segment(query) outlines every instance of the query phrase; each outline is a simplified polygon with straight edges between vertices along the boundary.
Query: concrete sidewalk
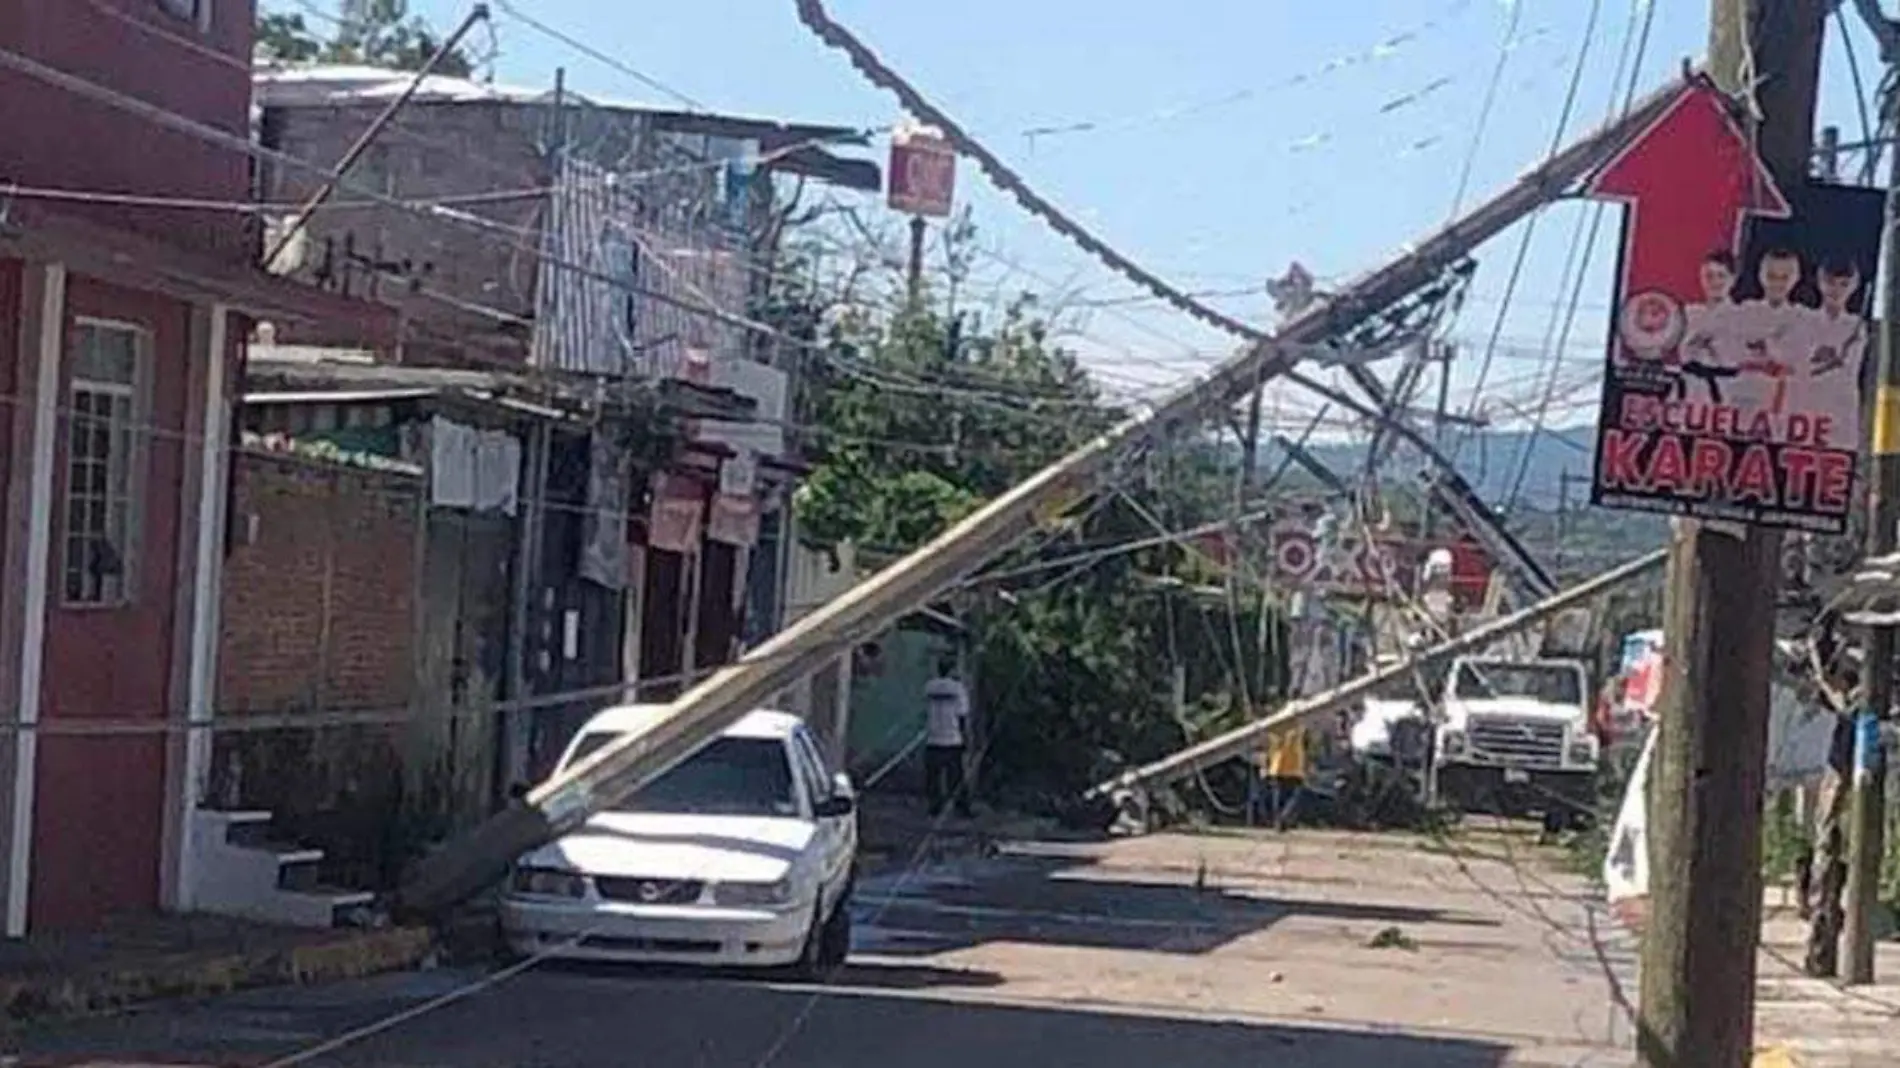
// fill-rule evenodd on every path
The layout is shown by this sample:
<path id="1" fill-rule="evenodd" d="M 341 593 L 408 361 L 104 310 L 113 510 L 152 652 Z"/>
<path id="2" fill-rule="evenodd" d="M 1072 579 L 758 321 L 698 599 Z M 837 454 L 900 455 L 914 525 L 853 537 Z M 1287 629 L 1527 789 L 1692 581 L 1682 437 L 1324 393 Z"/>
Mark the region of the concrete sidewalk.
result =
<path id="1" fill-rule="evenodd" d="M 1764 1051 L 1756 1064 L 1808 1068 L 1867 1068 L 1890 1066 L 1900 1059 L 1900 943 L 1884 942 L 1878 948 L 1875 985 L 1847 988 L 1833 981 L 1806 977 L 1801 970 L 1807 927 L 1791 910 L 1775 908 L 1769 914 L 1763 929 L 1757 1002 L 1757 1047 Z M 1777 1052 L 1785 1059 L 1772 1060 Z"/>
<path id="2" fill-rule="evenodd" d="M 434 951 L 433 933 L 423 928 L 345 929 L 316 930 L 288 928 L 208 915 L 160 915 L 114 922 L 97 931 L 0 942 L 0 1034 L 33 1022 L 101 1012 L 156 999 L 199 996 L 264 985 L 319 983 L 414 967 L 426 961 Z"/>

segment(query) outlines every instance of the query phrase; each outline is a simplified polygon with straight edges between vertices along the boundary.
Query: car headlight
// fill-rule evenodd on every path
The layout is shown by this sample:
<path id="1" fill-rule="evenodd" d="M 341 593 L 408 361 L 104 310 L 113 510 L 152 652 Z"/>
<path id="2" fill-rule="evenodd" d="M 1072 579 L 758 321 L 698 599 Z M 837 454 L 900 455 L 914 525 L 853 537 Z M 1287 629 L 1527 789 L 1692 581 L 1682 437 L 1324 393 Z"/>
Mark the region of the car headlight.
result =
<path id="1" fill-rule="evenodd" d="M 717 884 L 714 889 L 714 899 L 720 906 L 743 907 L 774 907 L 790 904 L 794 897 L 794 885 L 789 877 L 771 883 L 737 882 Z"/>
<path id="2" fill-rule="evenodd" d="M 1460 755 L 1466 750 L 1466 737 L 1463 731 L 1448 730 L 1441 733 L 1440 738 L 1440 749 L 1446 755 Z"/>
<path id="3" fill-rule="evenodd" d="M 1573 764 L 1590 764 L 1596 762 L 1598 755 L 1598 743 L 1594 736 L 1587 734 L 1571 737 L 1568 743 L 1567 758 Z"/>
<path id="4" fill-rule="evenodd" d="M 515 870 L 512 885 L 513 892 L 527 895 L 569 898 L 581 898 L 587 895 L 587 877 L 571 872 L 553 869 L 522 867 Z"/>

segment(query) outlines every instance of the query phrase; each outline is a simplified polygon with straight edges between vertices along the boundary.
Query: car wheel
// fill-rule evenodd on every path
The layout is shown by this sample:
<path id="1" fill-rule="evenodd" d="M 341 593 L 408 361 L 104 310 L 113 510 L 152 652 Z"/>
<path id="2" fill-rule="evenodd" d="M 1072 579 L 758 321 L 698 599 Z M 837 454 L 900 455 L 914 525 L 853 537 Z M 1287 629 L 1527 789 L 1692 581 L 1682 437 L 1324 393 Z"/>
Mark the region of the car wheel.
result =
<path id="1" fill-rule="evenodd" d="M 822 919 L 822 903 L 814 903 L 811 919 L 797 960 L 786 969 L 791 978 L 800 981 L 821 980 L 824 976 L 825 970 L 822 958 L 823 938 L 825 926 Z"/>
<path id="2" fill-rule="evenodd" d="M 848 886 L 846 892 L 840 896 L 831 915 L 824 923 L 818 934 L 818 957 L 820 967 L 826 975 L 832 974 L 845 965 L 851 946 L 852 919 Z"/>

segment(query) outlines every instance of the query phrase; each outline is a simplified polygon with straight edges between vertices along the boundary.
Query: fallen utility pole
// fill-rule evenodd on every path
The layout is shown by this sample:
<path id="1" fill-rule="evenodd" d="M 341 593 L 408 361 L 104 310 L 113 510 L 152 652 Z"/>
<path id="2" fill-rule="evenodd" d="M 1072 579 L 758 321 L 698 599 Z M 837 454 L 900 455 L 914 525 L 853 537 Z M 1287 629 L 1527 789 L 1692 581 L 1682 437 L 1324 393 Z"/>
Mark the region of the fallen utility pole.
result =
<path id="1" fill-rule="evenodd" d="M 1368 419 L 1386 419 L 1381 426 L 1390 436 L 1404 440 L 1439 470 L 1431 482 L 1432 501 L 1453 515 L 1511 575 L 1529 601 L 1551 596 L 1559 587 L 1537 559 L 1522 544 L 1436 445 L 1414 426 L 1404 410 L 1388 410 L 1389 417 L 1340 390 L 1296 372 L 1287 377 L 1309 390 Z M 1375 402 L 1384 405 L 1383 393 L 1375 395 Z"/>
<path id="2" fill-rule="evenodd" d="M 1877 725 L 1891 714 L 1894 696 L 1895 630 L 1878 625 L 1868 629 L 1862 679 L 1864 697 L 1857 712 L 1848 835 L 1845 905 L 1841 938 L 1845 948 L 1844 980 L 1850 984 L 1867 984 L 1875 980 L 1876 913 L 1879 909 L 1880 875 L 1885 849 L 1885 761 Z M 1877 559 L 1895 551 L 1900 516 L 1900 412 L 1900 293 L 1900 150 L 1892 156 L 1883 239 L 1884 296 L 1881 306 L 1878 364 L 1871 436 L 1872 470 L 1865 556 Z M 1880 44 L 1881 59 L 1891 66 L 1900 61 L 1900 26 L 1883 15 L 1877 2 L 1860 0 L 1859 11 Z M 1900 93 L 1890 91 L 1885 103 L 1890 119 L 1900 117 Z"/>
<path id="3" fill-rule="evenodd" d="M 1742 1068 L 1752 1058 L 1758 947 L 1762 909 L 1761 832 L 1780 537 L 1774 529 L 1677 520 L 1672 534 L 1663 623 L 1668 637 L 1648 798 L 1649 911 L 1642 940 L 1637 1050 L 1643 1068 Z M 1718 89 L 1749 101 L 1756 152 L 1781 189 L 1794 189 L 1806 181 L 1822 38 L 1830 0 L 1711 0 L 1709 74 Z"/>
<path id="4" fill-rule="evenodd" d="M 399 910 L 426 912 L 462 899 L 498 879 L 520 854 L 566 833 L 691 755 L 734 721 L 854 644 L 866 640 L 1017 541 L 1034 526 L 1060 515 L 1090 493 L 1115 464 L 1151 441 L 1172 437 L 1245 398 L 1259 383 L 1287 373 L 1303 346 L 1342 336 L 1371 315 L 1432 281 L 1482 243 L 1600 167 L 1675 98 L 1674 85 L 1522 176 L 1505 191 L 1260 341 L 1150 412 L 1123 423 L 995 499 L 941 535 L 786 629 L 682 696 L 653 726 L 609 744 L 415 866 L 393 902 Z"/>
<path id="5" fill-rule="evenodd" d="M 1296 721 L 1328 712 L 1356 701 L 1389 682 L 1446 659 L 1480 649 L 1501 638 L 1521 632 L 1573 606 L 1662 567 L 1668 552 L 1659 550 L 1604 573 L 1531 606 L 1433 646 L 1318 695 L 1292 702 L 1270 715 L 1093 786 L 1085 796 L 1095 800 L 1167 784 L 1230 759 L 1258 750 L 1266 735 Z"/>

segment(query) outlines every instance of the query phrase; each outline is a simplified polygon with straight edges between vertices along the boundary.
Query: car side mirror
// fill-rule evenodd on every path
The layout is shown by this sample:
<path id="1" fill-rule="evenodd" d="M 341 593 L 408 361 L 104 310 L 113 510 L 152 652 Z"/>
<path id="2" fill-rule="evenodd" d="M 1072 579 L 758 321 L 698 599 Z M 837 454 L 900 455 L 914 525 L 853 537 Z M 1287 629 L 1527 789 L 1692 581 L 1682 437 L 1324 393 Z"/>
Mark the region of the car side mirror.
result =
<path id="1" fill-rule="evenodd" d="M 833 780 L 834 794 L 849 797 L 855 797 L 855 787 L 849 774 L 843 771 L 834 773 Z"/>
<path id="2" fill-rule="evenodd" d="M 814 805 L 814 815 L 818 818 L 835 818 L 851 815 L 855 810 L 855 800 L 849 796 L 834 796 L 820 801 Z"/>

